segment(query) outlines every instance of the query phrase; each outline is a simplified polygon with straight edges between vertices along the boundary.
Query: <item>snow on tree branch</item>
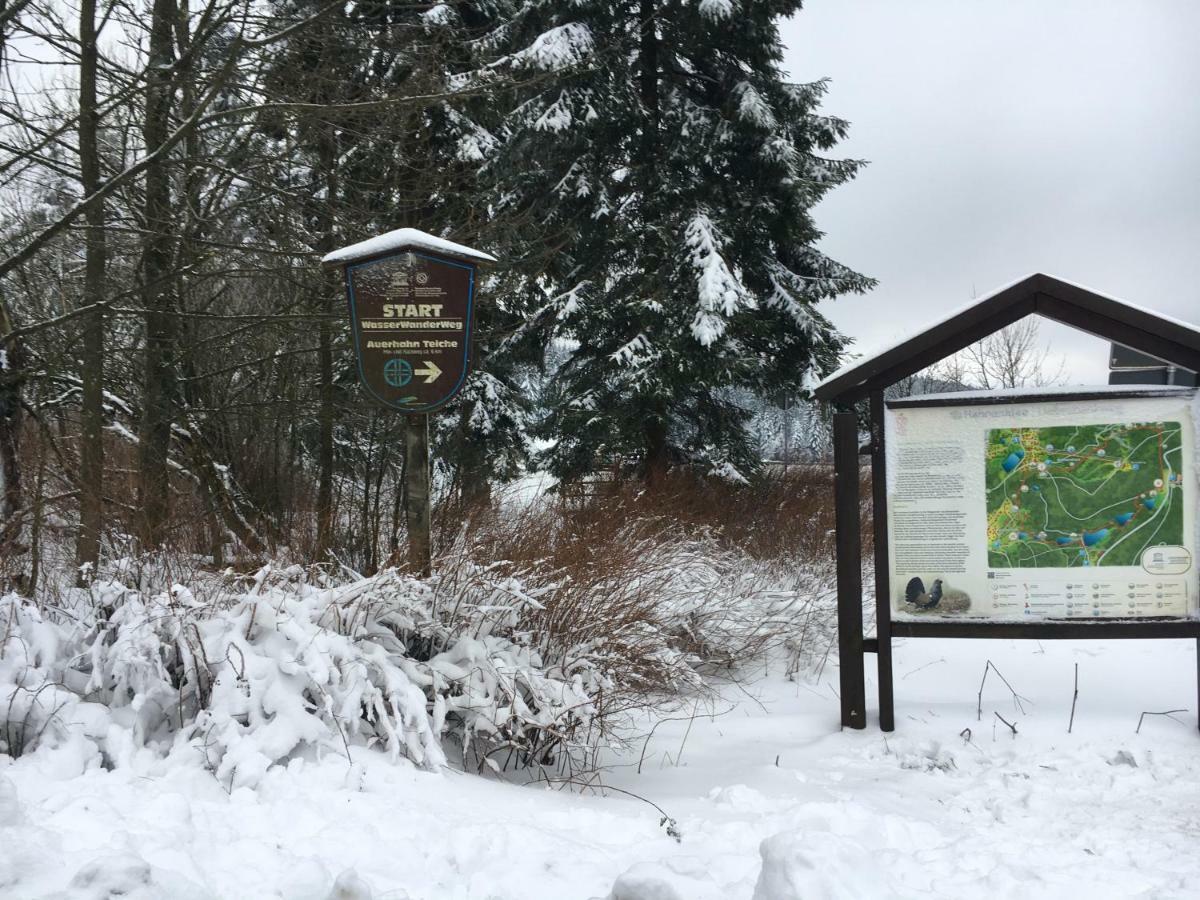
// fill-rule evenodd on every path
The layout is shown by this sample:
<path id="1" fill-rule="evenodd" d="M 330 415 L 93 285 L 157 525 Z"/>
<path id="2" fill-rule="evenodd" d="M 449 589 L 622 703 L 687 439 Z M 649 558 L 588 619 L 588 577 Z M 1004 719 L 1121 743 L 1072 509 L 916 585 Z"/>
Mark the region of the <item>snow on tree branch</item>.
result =
<path id="1" fill-rule="evenodd" d="M 518 52 L 501 58 L 492 67 L 526 67 L 545 72 L 559 71 L 581 64 L 593 54 L 595 44 L 591 30 L 585 24 L 572 22 L 551 29 L 538 36 L 529 46 Z"/>
<path id="2" fill-rule="evenodd" d="M 729 267 L 721 253 L 722 241 L 709 217 L 702 212 L 694 216 L 686 231 L 686 245 L 691 251 L 691 262 L 697 276 L 698 308 L 691 326 L 692 335 L 705 347 L 712 346 L 726 331 L 726 319 L 742 308 L 751 308 L 756 304 L 741 281 Z"/>

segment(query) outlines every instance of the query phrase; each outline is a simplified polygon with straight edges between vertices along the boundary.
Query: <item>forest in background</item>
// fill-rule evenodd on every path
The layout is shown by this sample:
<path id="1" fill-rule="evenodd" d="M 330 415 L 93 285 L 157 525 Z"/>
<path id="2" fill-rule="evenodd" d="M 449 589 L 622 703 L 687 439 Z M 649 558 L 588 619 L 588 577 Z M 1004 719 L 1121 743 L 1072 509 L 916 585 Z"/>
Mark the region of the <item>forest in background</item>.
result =
<path id="1" fill-rule="evenodd" d="M 104 561 L 168 547 L 206 556 L 218 567 L 241 554 L 260 558 L 284 548 L 301 560 L 338 558 L 371 572 L 390 558 L 402 525 L 402 419 L 368 402 L 354 379 L 341 284 L 316 263 L 329 250 L 398 226 L 414 227 L 488 250 L 502 260 L 482 284 L 475 369 L 461 397 L 433 420 L 440 498 L 486 504 L 492 488 L 536 467 L 570 484 L 606 473 L 653 482 L 678 469 L 739 481 L 756 476 L 763 458 L 804 459 L 822 454 L 822 413 L 804 399 L 813 379 L 837 365 L 847 343 L 816 310 L 817 302 L 872 283 L 820 254 L 810 210 L 825 192 L 852 176 L 860 163 L 827 157 L 848 125 L 818 111 L 824 83 L 792 84 L 782 70 L 777 22 L 801 3 L 586 2 L 567 6 L 545 0 L 476 0 L 450 3 L 125 0 L 9 0 L 0 10 L 0 189 L 6 202 L 0 220 L 0 548 L 7 585 L 35 588 L 47 533 L 71 545 L 82 582 Z"/>

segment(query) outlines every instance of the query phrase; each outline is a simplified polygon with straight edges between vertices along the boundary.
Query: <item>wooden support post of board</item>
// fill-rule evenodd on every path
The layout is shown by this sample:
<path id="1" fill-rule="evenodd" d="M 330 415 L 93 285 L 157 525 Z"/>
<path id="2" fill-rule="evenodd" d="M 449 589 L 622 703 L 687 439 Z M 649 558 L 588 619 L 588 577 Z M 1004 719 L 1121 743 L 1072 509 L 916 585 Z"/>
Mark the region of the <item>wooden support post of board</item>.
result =
<path id="1" fill-rule="evenodd" d="M 858 428 L 857 417 L 852 408 L 840 407 L 834 418 L 835 504 L 836 532 L 839 670 L 842 726 L 862 729 L 866 726 L 862 605 L 861 538 L 859 492 Z"/>
<path id="2" fill-rule="evenodd" d="M 429 577 L 431 573 L 431 483 L 428 420 L 428 416 L 423 414 L 406 415 L 405 441 L 406 485 L 406 518 L 408 534 L 410 564 L 420 577 Z"/>
<path id="3" fill-rule="evenodd" d="M 878 692 L 880 727 L 885 732 L 895 731 L 892 655 L 891 600 L 886 472 L 886 452 L 884 426 L 885 416 L 884 396 L 881 390 L 875 390 L 869 396 L 870 414 L 872 476 L 872 509 L 876 606 Z"/>

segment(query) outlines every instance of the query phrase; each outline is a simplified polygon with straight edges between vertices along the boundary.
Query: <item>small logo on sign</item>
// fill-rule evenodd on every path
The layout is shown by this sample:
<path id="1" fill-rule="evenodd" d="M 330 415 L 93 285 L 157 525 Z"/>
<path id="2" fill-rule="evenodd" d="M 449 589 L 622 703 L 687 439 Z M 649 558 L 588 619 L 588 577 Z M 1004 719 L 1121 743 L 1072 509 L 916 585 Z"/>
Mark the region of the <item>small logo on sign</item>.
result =
<path id="1" fill-rule="evenodd" d="M 416 274 L 416 280 L 417 284 L 421 285 L 428 284 L 429 276 L 427 272 L 421 271 Z"/>
<path id="2" fill-rule="evenodd" d="M 385 381 L 389 386 L 397 388 L 404 387 L 412 380 L 413 372 L 411 364 L 403 359 L 395 358 L 387 361 L 384 366 L 383 372 Z"/>

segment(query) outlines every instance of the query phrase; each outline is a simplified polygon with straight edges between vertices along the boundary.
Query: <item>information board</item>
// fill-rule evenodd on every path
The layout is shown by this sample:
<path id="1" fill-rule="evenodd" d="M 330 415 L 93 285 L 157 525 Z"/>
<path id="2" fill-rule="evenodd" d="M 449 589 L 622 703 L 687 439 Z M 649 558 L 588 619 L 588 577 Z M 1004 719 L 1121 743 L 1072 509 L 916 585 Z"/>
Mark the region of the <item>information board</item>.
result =
<path id="1" fill-rule="evenodd" d="M 361 382 L 371 395 L 389 407 L 409 414 L 433 411 L 454 397 L 460 390 L 469 367 L 475 274 L 474 265 L 421 252 L 403 252 L 347 266 L 347 285 L 353 334 Z"/>
<path id="2" fill-rule="evenodd" d="M 920 404 L 919 398 L 889 406 L 886 422 L 890 584 L 894 618 L 939 618 L 1023 621 L 1187 617 L 1198 610 L 1196 420 L 1195 391 L 1154 396 L 1052 401 L 1023 400 L 960 405 Z"/>

